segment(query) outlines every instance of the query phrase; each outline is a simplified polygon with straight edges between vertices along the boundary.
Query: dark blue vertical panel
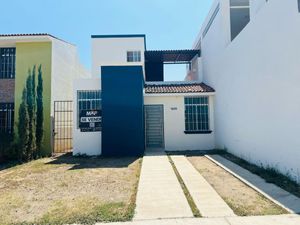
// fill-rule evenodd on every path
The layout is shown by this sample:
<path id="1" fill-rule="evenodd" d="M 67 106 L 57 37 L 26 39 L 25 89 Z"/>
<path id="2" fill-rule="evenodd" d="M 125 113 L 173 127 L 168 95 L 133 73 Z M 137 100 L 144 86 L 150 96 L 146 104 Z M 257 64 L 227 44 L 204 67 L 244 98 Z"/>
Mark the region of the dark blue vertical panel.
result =
<path id="1" fill-rule="evenodd" d="M 143 89 L 144 85 L 143 70 L 141 66 L 105 66 L 101 68 L 102 92 L 102 154 L 105 156 L 132 156 L 144 154 L 145 145 L 144 130 L 144 108 Z"/>
<path id="2" fill-rule="evenodd" d="M 146 81 L 164 81 L 164 66 L 163 62 L 146 62 L 145 67 Z"/>

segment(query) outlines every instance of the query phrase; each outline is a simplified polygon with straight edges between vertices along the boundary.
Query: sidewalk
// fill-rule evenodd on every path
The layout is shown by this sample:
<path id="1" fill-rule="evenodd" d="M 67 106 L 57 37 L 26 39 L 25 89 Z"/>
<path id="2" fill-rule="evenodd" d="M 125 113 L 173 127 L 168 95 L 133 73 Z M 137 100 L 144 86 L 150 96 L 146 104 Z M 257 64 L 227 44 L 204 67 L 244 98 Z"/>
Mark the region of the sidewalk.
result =
<path id="1" fill-rule="evenodd" d="M 242 181 L 272 201 L 284 208 L 288 211 L 292 213 L 300 213 L 300 198 L 299 198 L 271 183 L 267 183 L 264 179 L 254 174 L 247 170 L 228 160 L 218 155 L 206 155 L 206 157 Z"/>
<path id="2" fill-rule="evenodd" d="M 167 156 L 162 152 L 148 152 L 144 157 L 141 172 L 137 195 L 135 216 L 133 220 L 161 219 L 162 218 L 178 218 L 193 217 L 193 215 L 182 189 L 179 183 Z M 139 224 L 140 222 L 135 223 Z"/>
<path id="3" fill-rule="evenodd" d="M 243 217 L 235 217 L 213 218 L 197 218 L 175 219 L 153 220 L 148 220 L 128 222 L 106 223 L 97 223 L 97 225 L 300 225 L 300 215 L 288 214 L 290 215 L 269 216 L 265 216 Z"/>
<path id="4" fill-rule="evenodd" d="M 185 156 L 171 156 L 172 159 L 179 173 L 182 178 L 194 201 L 202 216 L 205 217 L 215 217 L 236 216 L 232 210 L 213 188 L 192 165 Z"/>

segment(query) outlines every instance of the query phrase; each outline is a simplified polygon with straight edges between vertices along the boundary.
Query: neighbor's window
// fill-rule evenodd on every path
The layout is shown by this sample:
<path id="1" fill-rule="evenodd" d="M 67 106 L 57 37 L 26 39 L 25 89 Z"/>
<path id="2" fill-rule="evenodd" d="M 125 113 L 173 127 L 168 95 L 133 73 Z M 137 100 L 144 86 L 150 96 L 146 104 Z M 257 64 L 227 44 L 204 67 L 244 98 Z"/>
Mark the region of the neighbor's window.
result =
<path id="1" fill-rule="evenodd" d="M 101 91 L 99 90 L 92 91 L 86 90 L 81 90 L 77 92 L 78 105 L 77 103 L 78 112 L 77 110 L 78 125 L 79 127 L 79 115 L 82 109 L 83 110 L 100 110 L 102 109 L 101 102 Z"/>
<path id="2" fill-rule="evenodd" d="M 184 101 L 185 105 L 185 132 L 187 133 L 192 132 L 190 133 L 197 132 L 210 132 L 209 123 L 209 98 L 206 96 L 202 97 L 185 97 Z"/>
<path id="3" fill-rule="evenodd" d="M 14 103 L 0 103 L 0 135 L 1 133 L 5 133 L 9 134 L 12 133 L 13 129 L 14 117 Z"/>
<path id="4" fill-rule="evenodd" d="M 250 0 L 230 0 L 230 12 L 231 36 L 231 40 L 235 39 L 235 38 L 245 27 L 249 22 L 250 20 Z"/>
<path id="5" fill-rule="evenodd" d="M 127 62 L 141 62 L 141 51 L 128 51 L 127 54 Z"/>
<path id="6" fill-rule="evenodd" d="M 0 48 L 0 79 L 14 79 L 15 77 L 15 65 L 16 49 L 14 48 Z"/>

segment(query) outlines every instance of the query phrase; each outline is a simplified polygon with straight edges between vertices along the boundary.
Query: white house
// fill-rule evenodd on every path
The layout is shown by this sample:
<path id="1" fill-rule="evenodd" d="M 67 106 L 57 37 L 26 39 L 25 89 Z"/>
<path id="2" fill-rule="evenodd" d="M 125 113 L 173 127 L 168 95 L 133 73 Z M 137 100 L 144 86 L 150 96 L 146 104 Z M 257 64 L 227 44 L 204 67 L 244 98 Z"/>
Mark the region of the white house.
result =
<path id="1" fill-rule="evenodd" d="M 215 0 L 209 14 L 199 33 L 193 47 L 201 50 L 201 57 L 194 58 L 191 69 L 186 79 L 204 82 L 216 90 L 214 105 L 215 133 L 215 142 L 216 148 L 225 149 L 252 162 L 274 167 L 285 173 L 288 172 L 299 180 L 300 172 L 300 140 L 299 136 L 300 124 L 300 89 L 299 85 L 300 79 L 300 5 L 298 0 Z"/>
<path id="2" fill-rule="evenodd" d="M 142 154 L 147 149 L 162 149 L 171 151 L 190 150 L 211 150 L 215 148 L 214 134 L 214 114 L 213 105 L 215 90 L 201 82 L 164 82 L 164 63 L 183 63 L 190 64 L 193 58 L 200 56 L 200 50 L 172 50 L 150 51 L 146 49 L 146 36 L 139 35 L 92 35 L 92 79 L 80 79 L 75 81 L 74 88 L 74 121 L 73 131 L 74 141 L 73 154 L 102 155 L 131 155 Z M 101 123 L 90 123 L 92 127 L 87 129 L 88 118 L 87 112 L 92 113 L 101 110 Z"/>

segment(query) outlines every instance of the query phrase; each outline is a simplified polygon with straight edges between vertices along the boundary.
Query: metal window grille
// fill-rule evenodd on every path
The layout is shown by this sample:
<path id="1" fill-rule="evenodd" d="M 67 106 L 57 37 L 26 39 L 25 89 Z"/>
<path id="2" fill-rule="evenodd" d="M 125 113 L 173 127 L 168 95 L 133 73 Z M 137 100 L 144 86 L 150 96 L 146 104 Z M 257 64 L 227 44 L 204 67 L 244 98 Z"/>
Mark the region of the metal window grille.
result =
<path id="1" fill-rule="evenodd" d="M 14 116 L 14 103 L 0 103 L 0 133 L 5 133 L 10 134 L 13 132 Z"/>
<path id="2" fill-rule="evenodd" d="M 185 127 L 186 131 L 190 131 L 195 132 L 199 131 L 200 132 L 205 131 L 209 131 L 210 127 L 209 126 L 209 98 L 207 97 L 185 97 Z"/>
<path id="3" fill-rule="evenodd" d="M 77 113 L 77 128 L 79 125 L 79 115 L 82 109 L 83 110 L 100 110 L 102 109 L 101 102 L 101 91 L 99 90 L 92 91 L 86 90 L 81 90 L 77 92 L 77 97 L 78 101 L 77 108 L 78 108 Z"/>
<path id="4" fill-rule="evenodd" d="M 0 48 L 0 79 L 14 79 L 15 77 L 15 67 L 16 49 L 14 48 Z"/>
<path id="5" fill-rule="evenodd" d="M 127 62 L 141 62 L 141 52 L 139 51 L 128 51 L 127 54 Z"/>

